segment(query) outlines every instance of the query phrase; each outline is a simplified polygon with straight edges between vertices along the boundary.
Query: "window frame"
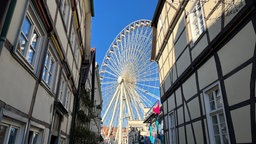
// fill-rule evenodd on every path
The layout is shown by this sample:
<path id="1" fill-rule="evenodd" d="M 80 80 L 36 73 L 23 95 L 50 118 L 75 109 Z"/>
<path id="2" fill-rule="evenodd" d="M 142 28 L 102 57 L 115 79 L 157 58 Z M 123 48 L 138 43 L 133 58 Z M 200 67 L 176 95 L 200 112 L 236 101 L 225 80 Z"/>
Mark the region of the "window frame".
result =
<path id="1" fill-rule="evenodd" d="M 57 76 L 59 65 L 58 63 L 59 61 L 57 57 L 55 52 L 54 51 L 54 47 L 51 41 L 50 41 L 48 45 L 48 49 L 45 56 L 45 59 L 43 63 L 42 77 L 41 75 L 42 80 L 47 87 L 53 92 L 55 89 Z M 50 61 L 48 60 L 51 60 L 53 62 L 49 72 L 49 67 Z M 50 74 L 51 74 L 51 78 L 47 81 L 47 75 Z M 47 62 L 47 67 L 45 64 L 46 60 Z M 45 70 L 46 68 L 46 72 Z M 44 73 L 45 72 L 47 73 Z"/>
<path id="2" fill-rule="evenodd" d="M 175 144 L 176 142 L 176 120 L 175 113 L 174 111 L 170 111 L 172 112 L 168 113 L 168 130 L 169 144 Z"/>
<path id="3" fill-rule="evenodd" d="M 66 98 L 68 85 L 66 76 L 65 75 L 63 71 L 61 74 L 59 89 L 58 98 L 58 99 L 61 104 L 65 107 Z"/>
<path id="4" fill-rule="evenodd" d="M 19 31 L 17 34 L 15 47 L 13 50 L 13 52 L 18 59 L 22 61 L 29 70 L 33 71 L 34 74 L 36 74 L 38 69 L 37 69 L 39 65 L 40 57 L 44 48 L 44 43 L 43 43 L 46 37 L 46 31 L 43 26 L 41 21 L 32 3 L 29 0 L 27 8 L 25 10 L 24 15 L 21 22 Z M 28 33 L 30 34 L 28 36 L 29 38 L 27 42 L 25 39 L 26 43 L 24 50 L 24 52 L 26 53 L 22 54 L 21 47 L 21 39 L 22 35 L 24 37 L 25 35 L 22 29 L 26 18 L 31 24 L 30 28 Z M 37 37 L 37 42 L 35 48 L 32 47 L 32 36 L 34 32 L 37 33 L 38 39 Z M 34 50 L 33 59 L 30 63 L 28 58 L 29 54 L 29 50 L 32 49 Z"/>
<path id="5" fill-rule="evenodd" d="M 214 130 L 214 126 L 212 118 L 213 116 L 217 116 L 217 122 L 218 130 L 219 134 L 218 134 L 220 138 L 221 144 L 224 144 L 223 139 L 223 134 L 220 128 L 220 125 L 224 123 L 221 123 L 220 121 L 219 114 L 223 114 L 225 127 L 226 127 L 226 134 L 228 142 L 228 144 L 230 144 L 230 140 L 228 127 L 226 119 L 225 108 L 224 108 L 222 92 L 219 83 L 215 83 L 213 84 L 203 91 L 204 99 L 205 110 L 206 114 L 207 124 L 208 128 L 209 138 L 212 144 L 216 143 L 215 133 Z M 209 98 L 210 97 L 209 93 L 213 93 L 217 88 L 219 92 L 220 99 L 222 102 L 221 107 L 218 107 L 215 100 L 216 100 L 216 94 L 213 95 L 214 99 L 214 103 L 215 109 L 213 110 L 211 110 L 211 106 L 210 102 L 211 102 Z"/>
<path id="6" fill-rule="evenodd" d="M 17 130 L 15 138 L 15 143 L 17 143 L 20 139 L 21 141 L 22 135 L 21 131 L 23 131 L 23 129 L 22 125 L 21 125 L 14 123 L 9 123 L 5 120 L 2 121 L 0 121 L 0 125 L 3 126 L 7 127 L 6 128 L 6 131 L 5 132 L 3 144 L 8 144 L 10 139 L 11 128 L 16 128 Z"/>
<path id="7" fill-rule="evenodd" d="M 195 1 L 192 7 L 188 13 L 189 20 L 190 32 L 190 37 L 192 44 L 193 45 L 194 45 L 198 42 L 200 37 L 204 34 L 207 28 L 206 29 L 206 24 L 205 22 L 203 6 L 201 0 L 197 1 Z M 195 26 L 193 24 L 194 21 L 198 21 L 196 23 L 198 24 L 198 28 L 199 32 L 198 33 L 200 34 L 195 34 L 195 30 L 194 28 Z M 196 10 L 196 6 L 198 5 L 199 2 L 200 8 L 200 13 L 202 14 L 199 14 L 199 10 Z M 203 23 L 200 23 L 200 15 L 202 18 Z M 194 18 L 193 16 L 194 12 L 196 12 L 196 16 Z M 200 28 L 203 27 L 203 30 Z"/>

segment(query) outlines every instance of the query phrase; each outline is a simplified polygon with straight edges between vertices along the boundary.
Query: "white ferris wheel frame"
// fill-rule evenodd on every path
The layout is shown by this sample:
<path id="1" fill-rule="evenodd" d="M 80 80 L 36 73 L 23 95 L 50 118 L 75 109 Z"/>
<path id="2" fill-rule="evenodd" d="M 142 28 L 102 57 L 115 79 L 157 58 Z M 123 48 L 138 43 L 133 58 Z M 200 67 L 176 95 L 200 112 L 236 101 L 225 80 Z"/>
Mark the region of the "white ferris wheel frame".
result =
<path id="1" fill-rule="evenodd" d="M 143 108 L 152 106 L 159 98 L 159 89 L 158 68 L 156 63 L 150 61 L 150 54 L 152 37 L 151 20 L 139 20 L 130 24 L 123 29 L 116 37 L 111 44 L 107 52 L 100 68 L 100 77 L 102 86 L 103 104 L 104 107 L 104 101 L 107 101 L 107 106 L 105 106 L 105 112 L 102 118 L 103 122 L 108 118 L 108 132 L 106 138 L 110 142 L 110 135 L 113 127 L 117 127 L 115 140 L 120 144 L 122 143 L 124 120 L 143 120 Z M 109 95 L 111 97 L 108 101 Z M 118 125 L 114 125 L 115 122 Z"/>

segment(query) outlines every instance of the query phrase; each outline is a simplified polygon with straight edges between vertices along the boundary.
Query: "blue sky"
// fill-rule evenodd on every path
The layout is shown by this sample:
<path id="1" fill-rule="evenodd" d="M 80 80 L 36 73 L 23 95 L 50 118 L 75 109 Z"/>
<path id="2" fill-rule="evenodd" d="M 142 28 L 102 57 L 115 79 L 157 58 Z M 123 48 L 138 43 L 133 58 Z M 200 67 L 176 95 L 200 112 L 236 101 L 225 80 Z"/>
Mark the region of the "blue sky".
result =
<path id="1" fill-rule="evenodd" d="M 119 33 L 121 30 L 134 21 L 141 19 L 145 19 L 152 20 L 154 13 L 158 0 L 94 0 L 94 11 L 95 15 L 92 19 L 92 27 L 91 42 L 91 46 L 92 48 L 96 48 L 96 60 L 100 66 L 102 62 L 106 52 L 114 39 Z"/>

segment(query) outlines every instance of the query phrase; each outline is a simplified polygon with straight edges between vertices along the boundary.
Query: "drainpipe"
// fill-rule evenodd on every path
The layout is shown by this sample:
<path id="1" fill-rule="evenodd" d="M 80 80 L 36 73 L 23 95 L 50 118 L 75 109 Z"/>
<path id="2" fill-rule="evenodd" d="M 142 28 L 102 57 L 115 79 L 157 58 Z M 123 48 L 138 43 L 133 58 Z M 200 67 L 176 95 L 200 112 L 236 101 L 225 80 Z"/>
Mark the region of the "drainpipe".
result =
<path id="1" fill-rule="evenodd" d="M 5 3 L 1 4 L 2 6 L 0 8 L 2 9 L 3 7 L 3 10 L 5 6 L 6 8 L 6 10 L 8 9 L 7 13 L 5 13 L 1 14 L 1 22 L 2 20 L 4 21 L 2 29 L 0 32 L 1 32 L 0 39 L 0 55 L 5 42 L 7 33 L 11 22 L 14 11 L 16 4 L 17 0 L 10 0 Z M 2 24 L 1 25 L 2 27 Z"/>

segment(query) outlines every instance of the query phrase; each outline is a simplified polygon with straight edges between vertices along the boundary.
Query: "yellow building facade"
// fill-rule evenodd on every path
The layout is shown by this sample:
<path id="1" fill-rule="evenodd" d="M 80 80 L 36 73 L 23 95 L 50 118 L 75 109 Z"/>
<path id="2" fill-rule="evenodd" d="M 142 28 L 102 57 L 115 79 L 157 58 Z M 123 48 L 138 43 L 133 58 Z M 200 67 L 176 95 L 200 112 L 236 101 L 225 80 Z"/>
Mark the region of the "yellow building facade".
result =
<path id="1" fill-rule="evenodd" d="M 93 15 L 93 0 L 87 0 L 80 1 L 75 0 L 2 0 L 0 6 L 0 33 L 1 37 L 0 44 L 0 144 L 57 144 L 69 144 L 73 107 L 74 99 L 77 95 L 78 86 L 80 75 L 79 76 L 82 58 L 89 59 L 90 55 L 90 40 L 91 18 Z"/>

